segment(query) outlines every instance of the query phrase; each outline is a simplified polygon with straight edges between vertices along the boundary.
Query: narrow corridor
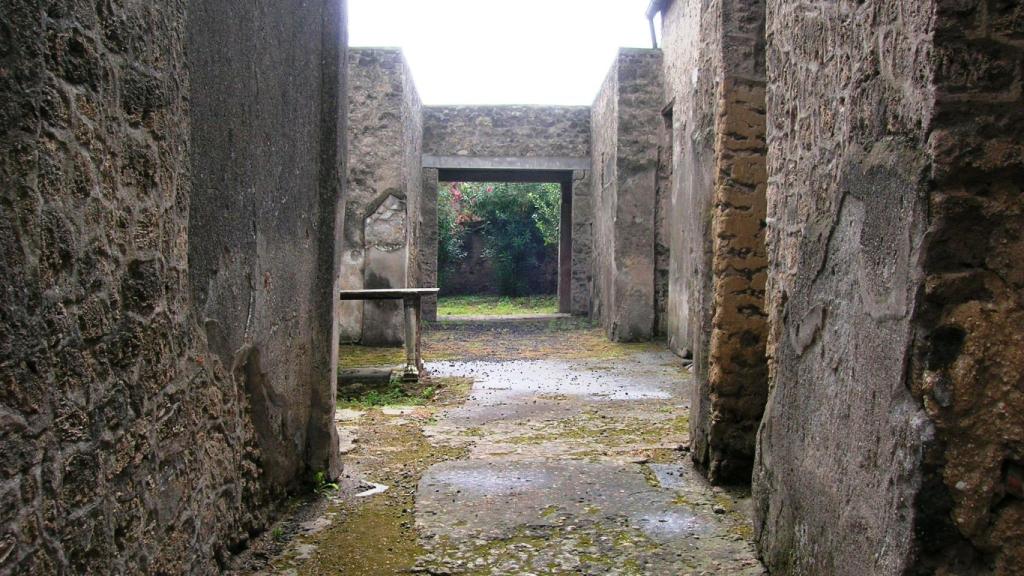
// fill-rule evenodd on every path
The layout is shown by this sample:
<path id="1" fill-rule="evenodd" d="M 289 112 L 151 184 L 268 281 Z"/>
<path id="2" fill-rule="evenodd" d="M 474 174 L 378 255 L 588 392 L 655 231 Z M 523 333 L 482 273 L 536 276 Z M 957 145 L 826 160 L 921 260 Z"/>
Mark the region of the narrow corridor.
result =
<path id="1" fill-rule="evenodd" d="M 612 344 L 598 331 L 575 320 L 511 325 L 468 325 L 426 332 L 424 345 L 436 395 L 425 406 L 339 407 L 338 424 L 348 455 L 345 484 L 318 504 L 306 506 L 272 533 L 281 541 L 270 563 L 256 572 L 294 574 L 654 574 L 763 574 L 752 544 L 747 495 L 709 486 L 693 468 L 688 453 L 688 402 L 691 377 L 681 360 L 659 344 Z M 364 353 L 366 360 L 386 363 L 386 356 Z"/>

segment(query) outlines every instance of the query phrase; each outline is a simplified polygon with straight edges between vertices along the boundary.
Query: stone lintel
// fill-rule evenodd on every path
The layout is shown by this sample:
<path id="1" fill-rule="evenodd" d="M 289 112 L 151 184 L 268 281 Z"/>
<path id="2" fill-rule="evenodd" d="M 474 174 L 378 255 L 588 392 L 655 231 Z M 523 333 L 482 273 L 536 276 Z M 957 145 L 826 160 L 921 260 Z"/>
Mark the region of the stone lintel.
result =
<path id="1" fill-rule="evenodd" d="M 590 170 L 591 162 L 590 157 L 485 157 L 463 156 L 438 156 L 424 154 L 422 158 L 423 168 L 451 169 L 496 170 Z"/>

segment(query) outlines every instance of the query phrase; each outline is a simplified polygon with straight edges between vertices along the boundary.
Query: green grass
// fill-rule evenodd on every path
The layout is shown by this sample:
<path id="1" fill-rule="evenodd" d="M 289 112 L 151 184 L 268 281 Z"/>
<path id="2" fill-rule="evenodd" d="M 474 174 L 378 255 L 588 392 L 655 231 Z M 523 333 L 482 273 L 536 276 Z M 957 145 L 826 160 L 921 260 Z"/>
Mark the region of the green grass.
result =
<path id="1" fill-rule="evenodd" d="M 378 390 L 374 389 L 354 394 L 347 394 L 343 391 L 339 391 L 338 406 L 346 408 L 369 408 L 394 405 L 406 405 L 417 406 L 426 404 L 434 397 L 436 390 L 433 386 L 427 386 L 419 389 L 411 390 L 406 389 L 397 383 L 392 383 L 382 389 Z"/>
<path id="2" fill-rule="evenodd" d="M 558 312 L 558 300 L 556 295 L 539 295 L 537 296 L 511 297 L 505 296 L 450 296 L 440 297 L 438 301 L 438 315 L 451 316 L 484 315 L 492 316 L 530 314 L 552 314 Z"/>
<path id="3" fill-rule="evenodd" d="M 385 366 L 397 367 L 405 364 L 406 357 L 404 347 L 374 347 L 351 344 L 341 344 L 339 348 L 339 369 Z"/>

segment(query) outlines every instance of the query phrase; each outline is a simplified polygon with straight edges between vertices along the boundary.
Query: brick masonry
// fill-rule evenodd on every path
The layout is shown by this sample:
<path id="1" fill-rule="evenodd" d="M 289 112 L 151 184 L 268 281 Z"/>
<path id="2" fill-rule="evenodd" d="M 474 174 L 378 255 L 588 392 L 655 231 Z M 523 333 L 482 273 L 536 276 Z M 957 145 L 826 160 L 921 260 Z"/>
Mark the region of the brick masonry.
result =
<path id="1" fill-rule="evenodd" d="M 763 39 L 764 3 L 725 0 L 708 3 L 679 0 L 663 5 L 666 100 L 672 104 L 673 158 L 667 331 L 670 346 L 678 353 L 693 355 L 695 382 L 690 423 L 694 458 L 714 483 L 745 483 L 749 481 L 755 450 L 755 438 L 767 395 L 765 287 L 767 264 L 764 243 L 766 174 L 765 165 L 764 60 Z"/>

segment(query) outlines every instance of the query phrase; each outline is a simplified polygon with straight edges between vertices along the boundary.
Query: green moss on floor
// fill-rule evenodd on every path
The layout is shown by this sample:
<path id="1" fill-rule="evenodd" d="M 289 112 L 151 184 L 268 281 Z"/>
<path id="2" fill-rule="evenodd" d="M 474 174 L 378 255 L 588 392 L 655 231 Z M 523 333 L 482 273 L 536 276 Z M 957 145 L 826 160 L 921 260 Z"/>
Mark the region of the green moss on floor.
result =
<path id="1" fill-rule="evenodd" d="M 663 351 L 666 344 L 661 341 L 630 343 L 609 342 L 603 329 L 594 326 L 586 319 L 568 318 L 542 323 L 525 323 L 485 325 L 478 324 L 462 325 L 437 324 L 425 327 L 421 338 L 423 362 L 454 360 L 522 360 L 555 359 L 573 360 L 584 359 L 619 359 L 636 353 Z M 339 369 L 378 367 L 398 367 L 405 364 L 405 352 L 403 347 L 373 347 L 354 344 L 339 345 Z M 593 368 L 594 370 L 611 369 L 612 364 Z"/>
<path id="2" fill-rule="evenodd" d="M 558 312 L 558 299 L 556 295 L 542 295 L 515 297 L 505 296 L 477 295 L 464 295 L 462 296 L 445 296 L 438 298 L 438 315 L 445 316 L 502 316 L 524 314 L 553 314 Z"/>
<path id="3" fill-rule="evenodd" d="M 384 406 L 423 406 L 435 400 L 443 404 L 451 397 L 465 398 L 471 388 L 472 380 L 468 378 L 452 377 L 433 378 L 429 376 L 413 383 L 406 383 L 396 380 L 383 384 L 368 387 L 357 383 L 339 386 L 337 394 L 337 408 L 365 409 Z"/>
<path id="4" fill-rule="evenodd" d="M 644 478 L 648 485 L 652 487 L 657 488 L 662 487 L 654 471 L 650 466 L 646 465 L 641 465 L 641 472 Z"/>
<path id="5" fill-rule="evenodd" d="M 455 573 L 476 576 L 492 576 L 511 572 L 495 572 L 495 561 L 511 560 L 524 572 L 537 574 L 535 562 L 551 554 L 564 557 L 563 551 L 570 550 L 579 564 L 574 567 L 559 566 L 557 557 L 548 562 L 540 573 L 551 576 L 610 571 L 614 566 L 627 568 L 623 574 L 644 574 L 638 562 L 632 559 L 620 560 L 614 550 L 625 547 L 651 551 L 657 546 L 638 530 L 629 527 L 592 524 L 581 530 L 569 530 L 556 526 L 540 526 L 520 527 L 512 534 L 506 537 L 491 539 L 468 546 L 460 546 L 446 538 L 438 540 L 435 556 L 460 560 L 459 569 L 450 572 L 446 566 L 435 572 L 431 566 L 425 569 L 426 573 L 435 574 Z"/>
<path id="6" fill-rule="evenodd" d="M 688 429 L 688 415 L 683 411 L 679 415 L 667 418 L 610 418 L 591 412 L 585 412 L 579 415 L 562 419 L 540 430 L 532 430 L 527 433 L 510 435 L 504 442 L 516 446 L 536 445 L 551 442 L 566 442 L 577 443 L 584 448 L 598 448 L 602 449 L 634 446 L 643 451 L 643 456 L 654 462 L 671 462 L 679 456 L 677 450 L 670 448 L 660 448 L 673 438 L 684 438 Z M 473 434 L 484 435 L 477 427 Z"/>
<path id="7" fill-rule="evenodd" d="M 477 327 L 446 326 L 425 332 L 423 342 L 425 359 L 466 360 L 523 360 L 556 359 L 574 360 L 579 359 L 616 359 L 642 352 L 652 352 L 664 350 L 665 342 L 619 343 L 609 341 L 601 328 L 573 326 L 567 329 L 550 329 L 532 330 L 523 338 L 523 327 L 509 326 L 498 326 L 481 329 Z"/>
<path id="8" fill-rule="evenodd" d="M 660 486 L 653 469 L 644 462 L 679 463 L 688 430 L 688 409 L 676 398 L 671 406 L 660 400 L 581 402 L 574 394 L 540 393 L 532 400 L 564 405 L 557 418 L 531 419 L 528 425 L 512 425 L 505 421 L 456 424 L 444 409 L 463 403 L 471 391 L 472 381 L 466 378 L 427 378 L 415 388 L 384 388 L 379 397 L 359 394 L 349 398 L 364 415 L 345 424 L 359 439 L 346 457 L 346 474 L 389 486 L 386 492 L 367 498 L 351 498 L 331 504 L 332 524 L 318 533 L 297 535 L 289 559 L 273 565 L 271 573 L 371 575 L 418 573 L 447 574 L 566 574 L 593 573 L 646 574 L 658 562 L 673 562 L 682 569 L 671 573 L 721 573 L 719 546 L 750 539 L 753 531 L 728 491 L 679 493 L 674 503 L 721 519 L 721 530 L 707 540 L 669 551 L 621 517 L 612 517 L 596 506 L 586 506 L 579 515 L 574 504 L 560 504 L 559 500 L 542 502 L 528 515 L 526 525 L 472 538 L 429 537 L 417 531 L 414 499 L 421 476 L 432 465 L 447 460 L 472 457 L 562 458 L 617 463 L 631 471 L 640 471 L 651 486 Z M 609 361 L 576 363 L 599 371 L 618 368 L 616 359 L 638 353 L 664 351 L 664 343 L 617 344 L 606 340 L 603 330 L 576 319 L 547 324 L 441 326 L 427 330 L 422 337 L 427 362 L 441 358 L 462 360 L 605 359 Z M 343 366 L 396 366 L 405 362 L 402 348 L 342 347 Z M 393 403 L 422 405 L 399 416 L 388 416 L 376 406 Z M 670 356 L 639 357 L 670 364 Z M 443 426 L 428 428 L 429 443 L 422 427 L 440 421 Z"/>
<path id="9" fill-rule="evenodd" d="M 299 569 L 299 574 L 319 575 L 329 573 L 357 576 L 370 576 L 406 573 L 412 569 L 416 558 L 424 552 L 414 532 L 408 525 L 412 516 L 403 510 L 412 503 L 403 504 L 400 499 L 379 499 L 343 512 L 347 516 L 340 525 L 330 529 L 319 544 L 316 556 Z"/>
<path id="10" fill-rule="evenodd" d="M 339 347 L 339 369 L 370 367 L 391 367 L 405 365 L 405 352 L 403 347 L 373 347 L 354 344 L 344 344 Z"/>
<path id="11" fill-rule="evenodd" d="M 434 389 L 429 401 L 412 416 L 400 418 L 390 417 L 375 409 L 368 410 L 357 423 L 360 449 L 350 457 L 349 465 L 368 471 L 369 480 L 389 486 L 384 493 L 365 499 L 348 499 L 333 505 L 331 510 L 340 518 L 323 531 L 309 536 L 302 536 L 299 543 L 316 547 L 311 556 L 303 561 L 293 561 L 292 565 L 300 575 L 344 574 L 351 576 L 372 576 L 407 573 L 413 569 L 417 557 L 424 553 L 415 527 L 414 508 L 414 495 L 419 478 L 427 468 L 438 462 L 463 458 L 467 455 L 463 449 L 432 446 L 427 440 L 417 419 L 430 419 L 431 412 L 463 402 L 473 383 L 469 378 L 435 378 L 422 383 Z M 287 568 L 279 565 L 278 572 Z"/>

